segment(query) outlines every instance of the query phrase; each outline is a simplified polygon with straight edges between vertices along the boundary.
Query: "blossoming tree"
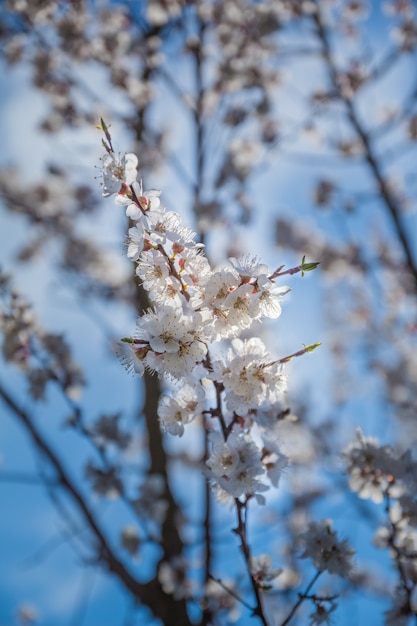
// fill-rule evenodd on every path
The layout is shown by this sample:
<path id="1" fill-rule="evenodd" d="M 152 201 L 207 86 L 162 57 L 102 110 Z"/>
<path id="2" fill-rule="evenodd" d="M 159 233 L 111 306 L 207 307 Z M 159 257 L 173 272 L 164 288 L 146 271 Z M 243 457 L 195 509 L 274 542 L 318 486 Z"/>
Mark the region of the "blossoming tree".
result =
<path id="1" fill-rule="evenodd" d="M 38 126 L 51 140 L 43 177 L 28 183 L 42 152 L 40 136 L 27 174 L 4 166 L 0 178 L 7 237 L 0 276 L 2 349 L 0 396 L 10 424 L 22 425 L 33 453 L 19 458 L 14 437 L 4 428 L 0 477 L 10 504 L 21 491 L 41 482 L 50 498 L 29 509 L 53 511 L 58 528 L 46 523 L 31 546 L 46 542 L 37 568 L 47 570 L 59 546 L 73 546 L 49 578 L 68 590 L 57 608 L 22 579 L 21 588 L 5 577 L 8 598 L 3 620 L 24 622 L 87 623 L 113 624 L 124 619 L 116 605 L 127 605 L 126 623 L 200 624 L 261 623 L 270 625 L 352 623 L 352 607 L 359 606 L 357 624 L 370 621 L 366 606 L 372 605 L 372 623 L 412 624 L 416 614 L 416 519 L 415 480 L 416 309 L 415 192 L 416 89 L 413 83 L 417 34 L 413 2 L 396 0 L 385 3 L 269 0 L 113 2 L 103 3 L 10 0 L 0 7 L 4 62 L 44 95 Z M 103 139 L 99 174 L 104 203 L 91 185 L 98 120 Z M 93 591 L 90 572 L 102 572 L 108 594 Z M 305 300 L 292 325 L 281 314 L 281 303 L 291 317 L 299 293 Z M 22 153 L 30 153 L 29 112 L 18 123 L 25 127 Z M 73 571 L 81 572 L 81 591 L 68 588 Z M 52 298 L 39 297 L 49 279 L 55 282 Z M 7 567 L 21 557 L 17 539 Z M 13 74 L 5 72 L 5 86 L 12 92 Z M 138 319 L 130 330 L 127 310 Z M 64 297 L 67 304 L 57 316 L 56 307 Z M 164 192 L 147 188 L 148 180 Z"/>

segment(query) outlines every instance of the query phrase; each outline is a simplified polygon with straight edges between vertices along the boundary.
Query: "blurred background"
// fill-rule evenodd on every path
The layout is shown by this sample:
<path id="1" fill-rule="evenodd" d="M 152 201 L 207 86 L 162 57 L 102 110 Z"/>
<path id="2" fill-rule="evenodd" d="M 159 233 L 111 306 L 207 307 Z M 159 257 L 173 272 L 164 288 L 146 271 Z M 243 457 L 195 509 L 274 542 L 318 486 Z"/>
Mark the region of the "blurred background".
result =
<path id="1" fill-rule="evenodd" d="M 258 623 L 247 608 L 220 585 L 207 595 L 203 586 L 217 576 L 243 599 L 249 588 L 233 529 L 235 513 L 212 498 L 201 470 L 207 443 L 202 420 L 195 420 L 182 439 L 160 435 L 156 409 L 161 387 L 156 378 L 129 376 L 114 353 L 117 340 L 133 332 L 136 318 L 149 304 L 124 253 L 129 223 L 122 208 L 100 195 L 101 134 L 96 128 L 101 116 L 110 127 L 115 151 L 136 153 L 145 188 L 162 189 L 162 203 L 195 230 L 214 266 L 239 255 L 257 256 L 271 268 L 299 266 L 302 258 L 321 265 L 313 272 L 284 277 L 290 289 L 280 318 L 257 329 L 271 352 L 281 358 L 317 341 L 321 348 L 287 364 L 289 414 L 282 417 L 282 447 L 291 460 L 278 490 L 269 493 L 267 507 L 252 505 L 249 536 L 255 553 L 269 553 L 283 572 L 266 600 L 272 624 L 281 624 L 311 576 L 308 563 L 300 559 L 299 537 L 310 521 L 329 517 L 357 551 L 353 580 L 323 579 L 321 593 L 340 597 L 332 624 L 411 624 L 412 617 L 383 622 L 397 578 L 395 560 L 372 543 L 377 529 L 386 522 L 384 504 L 362 499 L 350 490 L 342 456 L 358 429 L 401 452 L 416 445 L 417 337 L 417 282 L 416 153 L 417 141 L 416 6 L 412 1 L 284 0 L 148 0 L 107 1 L 9 0 L 0 3 L 1 70 L 0 75 L 0 269 L 2 352 L 0 367 L 0 625 L 85 626 Z M 308 624 L 308 606 L 293 617 L 292 624 Z M 170 563 L 169 575 L 160 575 L 162 563 Z"/>

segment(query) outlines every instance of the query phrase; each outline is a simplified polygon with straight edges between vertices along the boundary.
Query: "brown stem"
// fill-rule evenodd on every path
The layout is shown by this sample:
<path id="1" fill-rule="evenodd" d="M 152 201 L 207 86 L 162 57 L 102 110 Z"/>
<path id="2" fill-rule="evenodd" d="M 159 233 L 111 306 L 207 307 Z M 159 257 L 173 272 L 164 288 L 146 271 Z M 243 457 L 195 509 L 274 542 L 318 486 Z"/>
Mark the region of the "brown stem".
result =
<path id="1" fill-rule="evenodd" d="M 411 602 L 411 596 L 414 586 L 410 586 L 408 583 L 406 570 L 402 561 L 405 556 L 402 549 L 397 544 L 397 524 L 392 520 L 391 513 L 391 502 L 388 488 L 386 495 L 386 504 L 385 508 L 390 526 L 390 534 L 388 538 L 388 543 L 394 554 L 393 560 L 394 559 L 401 583 L 402 586 L 407 598 L 410 615 L 413 613 Z"/>
<path id="2" fill-rule="evenodd" d="M 305 599 L 307 599 L 310 591 L 322 572 L 318 570 L 303 594 L 299 594 L 299 598 L 290 612 L 283 622 L 282 622 L 280 626 L 287 626 Z"/>
<path id="3" fill-rule="evenodd" d="M 185 600 L 175 600 L 170 596 L 164 593 L 158 580 L 154 579 L 146 583 L 140 583 L 117 557 L 100 526 L 81 493 L 73 482 L 58 456 L 37 428 L 27 412 L 22 410 L 0 382 L 0 396 L 6 405 L 25 428 L 36 448 L 54 469 L 58 480 L 64 491 L 70 496 L 95 539 L 97 560 L 105 565 L 110 572 L 114 574 L 128 591 L 138 600 L 149 608 L 155 616 L 161 619 L 165 626 L 176 626 L 180 624 L 191 626 L 186 609 Z"/>
<path id="4" fill-rule="evenodd" d="M 316 27 L 316 31 L 322 47 L 322 54 L 327 66 L 332 87 L 340 100 L 344 105 L 346 110 L 348 119 L 356 134 L 360 138 L 364 151 L 364 158 L 368 165 L 378 189 L 382 201 L 393 222 L 394 228 L 402 248 L 408 269 L 413 279 L 415 289 L 417 292 L 417 265 L 414 259 L 410 243 L 400 217 L 400 211 L 386 184 L 382 171 L 372 145 L 372 141 L 370 136 L 365 129 L 358 116 L 352 100 L 345 96 L 340 89 L 338 81 L 338 71 L 332 55 L 327 33 L 322 21 L 319 6 L 317 1 L 316 6 L 316 10 L 313 14 L 313 19 Z"/>
<path id="5" fill-rule="evenodd" d="M 247 540 L 247 508 L 248 500 L 244 503 L 240 502 L 236 497 L 235 501 L 238 520 L 238 525 L 234 532 L 240 537 L 240 546 L 250 577 L 252 587 L 256 601 L 256 605 L 253 611 L 253 615 L 258 617 L 264 626 L 269 626 L 264 610 L 261 592 L 258 585 L 251 572 L 251 553 L 248 541 Z"/>
<path id="6" fill-rule="evenodd" d="M 211 516 L 211 491 L 209 481 L 204 478 L 204 505 L 205 509 L 204 528 L 204 583 L 206 589 L 211 577 L 210 573 L 212 568 L 212 540 L 211 525 L 212 521 Z M 212 623 L 213 619 L 212 611 L 210 609 L 207 602 L 203 609 L 201 622 L 201 626 L 207 626 Z M 207 459 L 209 454 L 208 439 L 208 430 L 205 426 L 204 422 L 208 417 L 203 416 L 204 455 L 203 462 Z M 204 590 L 204 597 L 206 597 L 206 593 Z"/>

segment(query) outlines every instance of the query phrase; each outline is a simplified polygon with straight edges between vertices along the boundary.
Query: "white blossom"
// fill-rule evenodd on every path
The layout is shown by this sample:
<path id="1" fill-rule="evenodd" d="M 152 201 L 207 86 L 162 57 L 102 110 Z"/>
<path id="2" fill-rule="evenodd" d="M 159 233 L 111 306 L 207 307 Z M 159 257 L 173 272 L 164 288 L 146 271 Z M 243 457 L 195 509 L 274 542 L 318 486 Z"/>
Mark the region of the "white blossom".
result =
<path id="1" fill-rule="evenodd" d="M 257 279 L 258 277 L 265 276 L 269 274 L 268 266 L 260 262 L 260 260 L 256 257 L 250 257 L 250 255 L 237 258 L 233 257 L 229 258 L 229 262 L 235 270 L 244 281 L 245 282 L 249 282 L 253 278 Z"/>
<path id="2" fill-rule="evenodd" d="M 281 307 L 278 299 L 289 292 L 289 288 L 285 286 L 279 287 L 265 276 L 261 276 L 257 279 L 256 288 L 252 296 L 250 308 L 251 315 L 255 319 L 266 318 L 275 319 L 279 317 L 281 313 Z"/>
<path id="3" fill-rule="evenodd" d="M 349 485 L 352 490 L 358 493 L 359 497 L 363 499 L 371 499 L 376 503 L 381 503 L 392 478 L 392 474 L 395 464 L 395 460 L 392 452 L 388 446 L 379 446 L 376 439 L 369 437 L 364 437 L 359 429 L 357 432 L 357 440 L 348 447 L 344 454 L 346 461 L 349 474 Z"/>
<path id="4" fill-rule="evenodd" d="M 128 186 L 132 184 L 136 181 L 138 160 L 136 155 L 129 153 L 122 156 L 112 152 L 105 154 L 102 158 L 102 175 L 103 179 L 102 184 L 103 196 L 106 197 L 119 192 L 123 183 Z"/>
<path id="5" fill-rule="evenodd" d="M 134 221 L 140 220 L 152 208 L 157 209 L 161 203 L 159 198 L 161 191 L 152 189 L 144 192 L 143 188 L 142 181 L 137 181 L 135 175 L 135 178 L 130 184 L 126 183 L 122 185 L 115 199 L 115 203 L 122 206 L 126 206 L 126 215 Z"/>
<path id="6" fill-rule="evenodd" d="M 324 624 L 329 626 L 332 622 L 332 618 L 331 614 L 336 610 L 337 606 L 334 602 L 328 602 L 328 606 L 325 606 L 324 603 L 318 602 L 317 601 L 315 610 L 310 616 L 310 626 L 318 626 Z"/>
<path id="7" fill-rule="evenodd" d="M 253 292 L 253 287 L 249 284 L 242 284 L 228 294 L 224 303 L 225 310 L 227 311 L 227 320 L 229 324 L 235 327 L 239 330 L 243 330 L 249 328 L 253 321 L 253 319 L 250 313 L 251 299 L 251 295 Z"/>
<path id="8" fill-rule="evenodd" d="M 253 495 L 257 492 L 267 491 L 268 487 L 257 478 L 265 474 L 260 458 L 260 451 L 250 437 L 234 429 L 225 442 L 219 433 L 213 433 L 211 437 L 212 447 L 212 452 L 206 463 L 209 470 L 208 475 L 226 492 L 235 498 L 245 495 Z"/>
<path id="9" fill-rule="evenodd" d="M 319 571 L 327 570 L 330 573 L 345 577 L 349 576 L 352 569 L 352 562 L 354 551 L 348 544 L 346 540 L 340 541 L 337 537 L 337 533 L 332 530 L 332 524 L 330 520 L 323 520 L 321 523 L 311 522 L 307 531 L 301 535 L 301 537 L 305 545 L 304 551 L 299 558 L 311 558 L 314 564 Z"/>
<path id="10" fill-rule="evenodd" d="M 138 260 L 139 256 L 143 249 L 144 245 L 144 232 L 143 225 L 139 222 L 137 222 L 134 227 L 130 228 L 128 232 L 128 238 L 127 255 L 130 260 L 134 262 Z"/>
<path id="11" fill-rule="evenodd" d="M 250 328 L 254 321 L 264 317 L 277 318 L 281 312 L 279 300 L 288 290 L 271 280 L 268 267 L 256 257 L 231 258 L 227 265 L 213 270 L 203 252 L 204 246 L 195 242 L 195 232 L 182 225 L 179 214 L 160 205 L 160 191 L 154 190 L 144 191 L 142 181 L 137 181 L 137 158 L 130 154 L 119 157 L 112 153 L 103 158 L 103 186 L 107 195 L 117 192 L 116 204 L 126 207 L 126 215 L 137 223 L 128 231 L 127 255 L 136 265 L 136 275 L 147 292 L 153 308 L 139 317 L 133 337 L 122 340 L 118 348 L 119 355 L 127 370 L 141 374 L 146 370 L 182 383 L 172 396 L 161 396 L 157 412 L 161 429 L 173 435 L 182 436 L 186 426 L 204 411 L 205 405 L 209 406 L 209 390 L 220 389 L 224 423 L 229 425 L 227 433 L 213 432 L 211 436 L 211 452 L 206 464 L 206 471 L 218 499 L 224 502 L 245 496 L 254 497 L 262 504 L 266 500 L 261 494 L 269 488 L 268 480 L 276 487 L 288 461 L 267 425 L 273 425 L 273 420 L 262 419 L 262 415 L 282 411 L 286 383 L 281 364 L 270 356 L 260 338 L 240 339 L 240 333 Z M 94 478 L 98 488 L 107 492 L 107 484 L 118 478 L 95 471 Z M 159 572 L 168 588 L 171 565 L 164 564 Z M 221 341 L 231 339 L 230 346 L 225 355 Z M 134 503 L 135 511 L 143 509 L 143 503 L 139 497 Z M 263 570 L 257 573 L 266 580 L 269 575 Z M 252 432 L 253 428 L 258 429 L 256 443 Z M 259 425 L 254 426 L 258 416 Z"/>
<path id="12" fill-rule="evenodd" d="M 158 572 L 158 578 L 165 593 L 172 595 L 177 600 L 188 597 L 191 592 L 191 582 L 186 580 L 185 571 L 185 563 L 181 557 L 175 557 L 168 561 L 164 561 L 160 564 Z"/>
<path id="13" fill-rule="evenodd" d="M 152 205 L 145 218 L 146 222 L 146 226 L 149 232 L 150 240 L 157 245 L 164 245 L 168 240 L 171 242 L 179 240 L 182 229 L 181 225 L 181 221 L 178 213 L 171 211 L 167 212 L 165 208 L 161 207 L 156 207 Z"/>
<path id="14" fill-rule="evenodd" d="M 144 358 L 146 354 L 146 347 L 142 344 L 129 340 L 121 342 L 116 346 L 116 351 L 125 369 L 130 373 L 138 373 L 139 375 L 143 375 L 145 370 Z"/>
<path id="15" fill-rule="evenodd" d="M 262 453 L 262 462 L 265 466 L 267 475 L 274 487 L 278 487 L 279 482 L 283 472 L 289 463 L 288 457 L 282 452 L 273 432 L 268 430 L 262 434 L 262 438 L 264 446 Z"/>
<path id="16" fill-rule="evenodd" d="M 190 374 L 197 364 L 201 362 L 207 353 L 204 331 L 200 314 L 190 310 L 185 310 L 181 307 L 162 305 L 155 310 L 147 313 L 138 319 L 136 337 L 150 347 L 144 358 L 145 364 L 150 370 L 179 379 Z"/>
<path id="17" fill-rule="evenodd" d="M 170 269 L 167 258 L 158 250 L 151 249 L 144 252 L 141 256 L 140 262 L 137 266 L 136 271 L 136 275 L 141 278 L 142 283 L 145 290 L 158 293 L 166 289 L 170 278 Z M 151 296 L 153 298 L 153 292 Z"/>
<path id="18" fill-rule="evenodd" d="M 205 393 L 202 387 L 195 384 L 185 383 L 178 391 L 174 397 L 162 396 L 159 402 L 158 411 L 158 415 L 161 425 L 163 431 L 175 435 L 182 436 L 184 432 L 184 424 L 190 423 L 204 408 Z"/>
<path id="19" fill-rule="evenodd" d="M 282 572 L 282 568 L 272 568 L 272 557 L 267 554 L 262 554 L 257 557 L 252 556 L 250 560 L 250 570 L 253 578 L 256 582 L 258 586 L 263 587 L 267 583 L 269 583 L 279 576 Z"/>
<path id="20" fill-rule="evenodd" d="M 252 338 L 248 340 L 233 339 L 231 347 L 222 363 L 217 361 L 213 363 L 213 375 L 223 382 L 226 391 L 225 398 L 227 407 L 231 410 L 245 414 L 249 410 L 259 408 L 266 408 L 276 403 L 281 403 L 286 387 L 286 380 L 282 373 L 282 366 L 278 363 L 272 361 L 263 344 L 259 338 Z"/>

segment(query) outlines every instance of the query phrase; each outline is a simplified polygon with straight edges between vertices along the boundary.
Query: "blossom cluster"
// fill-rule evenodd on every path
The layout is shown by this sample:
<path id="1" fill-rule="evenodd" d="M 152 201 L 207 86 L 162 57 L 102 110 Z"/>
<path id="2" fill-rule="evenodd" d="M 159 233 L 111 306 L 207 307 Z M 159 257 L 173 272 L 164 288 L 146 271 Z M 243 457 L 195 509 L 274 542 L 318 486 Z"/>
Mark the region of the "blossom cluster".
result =
<path id="1" fill-rule="evenodd" d="M 331 520 L 322 520 L 321 523 L 311 522 L 308 529 L 301 537 L 305 545 L 304 550 L 300 558 L 311 558 L 318 571 L 326 571 L 343 577 L 348 576 L 352 568 L 352 561 L 354 552 L 348 544 L 346 540 L 339 540 L 336 533 L 332 528 Z"/>
<path id="2" fill-rule="evenodd" d="M 391 607 L 385 614 L 386 624 L 399 625 L 406 624 L 416 612 L 415 596 L 417 588 L 417 527 L 417 462 L 412 456 L 409 449 L 402 453 L 387 445 L 380 445 L 375 438 L 365 436 L 358 429 L 356 440 L 344 451 L 350 487 L 360 498 L 372 500 L 376 504 L 384 503 L 387 516 L 386 522 L 377 529 L 374 540 L 375 546 L 388 550 L 400 574 L 400 583 L 395 590 Z"/>
<path id="3" fill-rule="evenodd" d="M 59 386 L 68 398 L 76 399 L 79 395 L 85 383 L 83 373 L 78 365 L 73 359 L 70 349 L 65 339 L 62 335 L 46 331 L 37 320 L 30 304 L 14 289 L 10 277 L 0 270 L 0 332 L 2 336 L 1 351 L 3 357 L 6 362 L 14 364 L 25 376 L 27 380 L 29 393 L 34 400 L 45 399 L 48 385 L 52 383 Z"/>
<path id="4" fill-rule="evenodd" d="M 225 265 L 213 268 L 203 252 L 203 246 L 195 241 L 195 233 L 182 224 L 178 214 L 162 207 L 158 190 L 145 190 L 137 174 L 138 160 L 134 154 L 119 155 L 114 152 L 107 126 L 102 122 L 101 128 L 104 132 L 106 153 L 102 158 L 103 196 L 115 195 L 116 204 L 123 206 L 131 222 L 127 238 L 127 256 L 135 264 L 137 277 L 148 294 L 152 308 L 139 317 L 133 336 L 123 339 L 120 345 L 120 357 L 127 369 L 141 375 L 147 370 L 177 386 L 174 396 L 163 395 L 159 401 L 158 415 L 162 430 L 173 435 L 183 436 L 185 426 L 196 419 L 212 418 L 211 453 L 206 463 L 206 472 L 220 500 L 256 496 L 261 503 L 264 499 L 260 494 L 268 489 L 270 483 L 276 486 L 288 458 L 281 452 L 272 423 L 285 407 L 286 378 L 283 372 L 283 361 L 270 355 L 261 338 L 242 338 L 256 321 L 279 318 L 281 311 L 280 300 L 290 289 L 276 284 L 277 272 L 273 272 L 256 257 L 231 258 Z M 213 427 L 216 417 L 219 421 L 219 431 Z"/>

